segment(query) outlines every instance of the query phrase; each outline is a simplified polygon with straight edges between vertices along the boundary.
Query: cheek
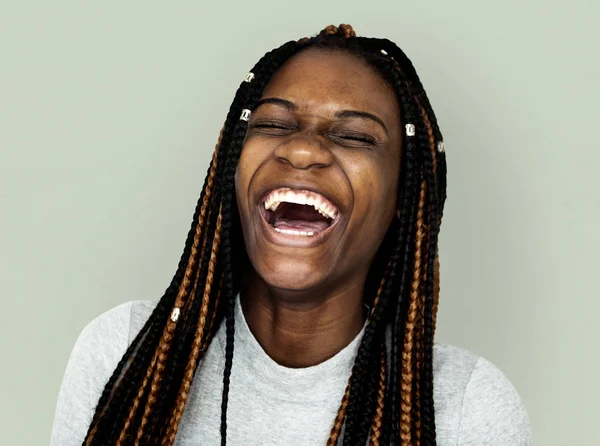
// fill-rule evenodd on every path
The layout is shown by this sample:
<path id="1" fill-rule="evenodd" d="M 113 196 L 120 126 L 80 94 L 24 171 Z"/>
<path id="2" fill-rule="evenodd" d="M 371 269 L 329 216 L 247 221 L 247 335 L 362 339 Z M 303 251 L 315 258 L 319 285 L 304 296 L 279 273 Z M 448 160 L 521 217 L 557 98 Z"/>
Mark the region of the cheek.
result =
<path id="1" fill-rule="evenodd" d="M 236 168 L 235 177 L 235 183 L 236 195 L 238 202 L 238 206 L 242 206 L 245 208 L 247 201 L 249 185 L 253 175 L 256 171 L 260 162 L 256 154 L 251 145 L 244 145 L 242 149 L 241 155 Z"/>
<path id="2" fill-rule="evenodd" d="M 258 171 L 268 155 L 268 151 L 260 145 L 249 142 L 245 142 L 242 147 L 242 151 L 235 172 L 235 192 L 242 221 L 248 212 L 249 200 L 249 192 L 251 184 L 256 173 Z"/>
<path id="3" fill-rule="evenodd" d="M 371 158 L 359 160 L 345 167 L 354 192 L 354 198 L 356 209 L 362 215 L 364 220 L 372 224 L 374 220 L 380 221 L 387 221 L 395 213 L 399 172 L 398 159 L 384 158 Z"/>

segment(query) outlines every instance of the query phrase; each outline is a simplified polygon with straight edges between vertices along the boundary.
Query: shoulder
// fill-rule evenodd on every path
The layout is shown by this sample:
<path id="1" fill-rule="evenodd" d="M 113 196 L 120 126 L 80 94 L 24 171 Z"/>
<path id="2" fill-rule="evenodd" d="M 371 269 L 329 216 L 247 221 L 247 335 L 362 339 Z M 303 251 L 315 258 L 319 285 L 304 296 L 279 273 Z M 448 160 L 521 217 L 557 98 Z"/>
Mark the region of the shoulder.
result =
<path id="1" fill-rule="evenodd" d="M 503 372 L 487 360 L 461 348 L 447 345 L 435 345 L 434 350 L 434 397 L 437 417 L 441 430 L 439 434 L 458 439 L 458 444 L 465 445 L 497 444 L 532 445 L 530 424 L 525 408 L 515 388 Z"/>
<path id="2" fill-rule="evenodd" d="M 106 383 L 132 340 L 142 327 L 156 305 L 156 302 L 142 301 L 131 301 L 113 308 L 96 317 L 83 328 L 73 347 L 66 367 L 57 402 L 51 440 L 51 445 L 79 445 L 83 440 L 97 403 Z"/>
<path id="3" fill-rule="evenodd" d="M 122 355 L 130 343 L 137 334 L 151 313 L 156 304 L 149 301 L 130 301 L 110 309 L 96 317 L 83 328 L 75 343 L 68 362 L 84 360 L 106 360 L 113 353 Z"/>
<path id="4" fill-rule="evenodd" d="M 71 356 L 82 353 L 87 356 L 98 354 L 107 354 L 113 351 L 123 354 L 133 339 L 142 327 L 156 306 L 156 302 L 148 301 L 130 301 L 117 306 L 101 314 L 88 323 L 81 332 L 75 343 Z"/>
<path id="5" fill-rule="evenodd" d="M 110 376 L 99 372 L 106 371 L 112 373 L 118 362 L 153 310 L 157 303 L 148 301 L 131 301 L 112 308 L 96 317 L 85 326 L 76 340 L 69 359 L 66 374 L 76 371 L 89 370 L 94 372 L 94 378 L 103 384 L 107 381 Z"/>

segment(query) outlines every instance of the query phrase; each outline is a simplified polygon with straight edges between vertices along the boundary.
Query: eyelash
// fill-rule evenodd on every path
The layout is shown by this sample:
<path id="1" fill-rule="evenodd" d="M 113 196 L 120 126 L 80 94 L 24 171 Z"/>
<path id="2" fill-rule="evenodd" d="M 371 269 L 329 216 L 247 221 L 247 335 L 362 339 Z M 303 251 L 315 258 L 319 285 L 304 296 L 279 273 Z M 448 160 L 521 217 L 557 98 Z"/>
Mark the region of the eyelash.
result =
<path id="1" fill-rule="evenodd" d="M 326 136 L 332 137 L 336 139 L 340 139 L 371 144 L 375 144 L 375 139 L 365 134 L 352 133 L 332 134 L 330 133 Z M 262 123 L 258 122 L 260 123 L 251 124 L 250 128 L 262 129 L 266 129 L 283 130 L 288 131 L 293 130 L 293 128 L 282 124 L 274 123 Z"/>
<path id="2" fill-rule="evenodd" d="M 253 124 L 249 127 L 254 128 L 269 128 L 285 130 L 291 130 L 291 128 L 280 124 L 264 123 L 256 123 L 258 124 Z"/>
<path id="3" fill-rule="evenodd" d="M 341 134 L 339 135 L 332 135 L 332 136 L 347 140 L 361 142 L 372 144 L 376 143 L 375 142 L 373 138 L 366 135 L 360 134 Z"/>

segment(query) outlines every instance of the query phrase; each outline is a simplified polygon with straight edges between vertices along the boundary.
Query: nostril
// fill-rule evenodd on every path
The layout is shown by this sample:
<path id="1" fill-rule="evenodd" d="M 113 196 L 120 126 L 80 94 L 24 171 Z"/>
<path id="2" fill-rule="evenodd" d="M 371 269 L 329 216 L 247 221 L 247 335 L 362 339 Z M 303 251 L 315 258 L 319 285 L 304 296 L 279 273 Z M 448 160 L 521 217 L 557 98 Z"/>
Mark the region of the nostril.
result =
<path id="1" fill-rule="evenodd" d="M 275 151 L 275 155 L 281 162 L 285 162 L 298 169 L 307 169 L 313 167 L 326 167 L 332 164 L 333 160 L 333 156 L 329 149 L 313 139 L 310 141 L 303 140 L 296 140 L 280 145 Z"/>
<path id="2" fill-rule="evenodd" d="M 293 166 L 292 162 L 287 158 L 282 156 L 277 156 L 277 160 L 282 163 L 285 164 L 291 165 Z"/>

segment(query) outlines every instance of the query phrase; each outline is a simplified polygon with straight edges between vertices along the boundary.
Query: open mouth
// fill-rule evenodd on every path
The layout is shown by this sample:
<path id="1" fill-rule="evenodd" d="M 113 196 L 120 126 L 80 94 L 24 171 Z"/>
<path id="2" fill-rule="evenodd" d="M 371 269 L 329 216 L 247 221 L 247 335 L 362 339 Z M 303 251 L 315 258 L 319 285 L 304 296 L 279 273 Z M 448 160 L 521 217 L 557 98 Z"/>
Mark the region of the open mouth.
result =
<path id="1" fill-rule="evenodd" d="M 337 207 L 320 194 L 311 191 L 280 188 L 269 193 L 265 198 L 261 207 L 261 212 L 266 222 L 277 232 L 290 235 L 308 237 L 314 236 L 331 227 L 339 213 Z"/>

